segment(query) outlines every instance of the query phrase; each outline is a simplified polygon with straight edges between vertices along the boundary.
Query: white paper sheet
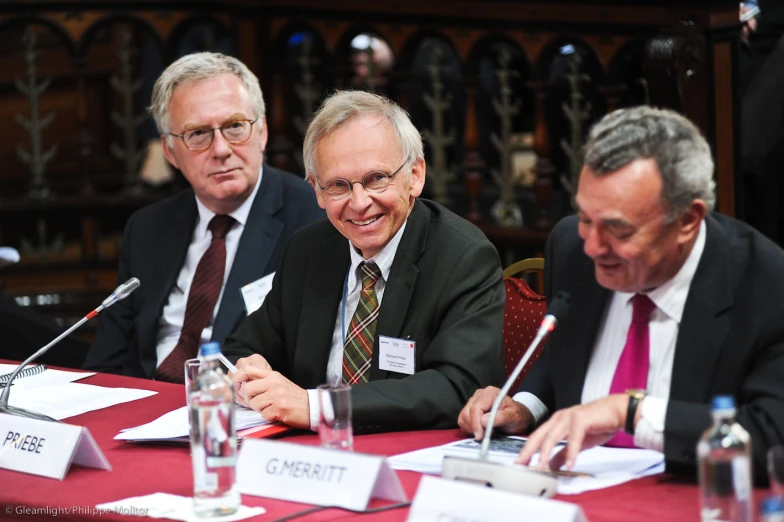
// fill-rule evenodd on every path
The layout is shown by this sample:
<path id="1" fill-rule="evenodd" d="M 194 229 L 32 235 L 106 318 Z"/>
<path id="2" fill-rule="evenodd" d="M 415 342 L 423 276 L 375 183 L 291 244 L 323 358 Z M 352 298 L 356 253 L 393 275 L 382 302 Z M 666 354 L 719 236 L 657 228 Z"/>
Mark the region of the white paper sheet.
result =
<path id="1" fill-rule="evenodd" d="M 261 507 L 250 507 L 241 505 L 238 511 L 231 515 L 216 517 L 212 517 L 208 519 L 197 517 L 193 509 L 193 498 L 164 493 L 155 493 L 149 495 L 129 498 L 117 501 L 96 505 L 95 517 L 108 512 L 116 514 L 141 516 L 179 520 L 187 522 L 202 522 L 206 520 L 213 522 L 232 522 L 264 514 L 266 510 Z"/>
<path id="2" fill-rule="evenodd" d="M 76 381 L 96 374 L 93 372 L 85 372 L 67 371 L 51 369 L 47 369 L 40 374 L 18 378 L 14 381 L 12 389 L 40 387 L 55 384 L 62 384 Z M 0 364 L 0 377 L 9 374 L 16 370 L 18 365 L 14 364 Z"/>
<path id="3" fill-rule="evenodd" d="M 142 442 L 147 441 L 158 441 L 185 438 L 189 437 L 189 415 L 187 406 L 169 412 L 146 424 L 136 427 L 123 429 L 114 439 Z M 247 408 L 236 406 L 235 411 L 236 430 L 239 430 L 269 424 L 259 413 Z"/>
<path id="4" fill-rule="evenodd" d="M 113 388 L 68 382 L 60 384 L 54 384 L 26 387 L 14 385 L 11 389 L 9 405 L 44 414 L 59 420 L 122 403 L 129 402 L 157 394 L 157 392 L 147 390 L 123 388 Z M 47 370 L 43 375 L 51 370 Z"/>
<path id="5" fill-rule="evenodd" d="M 599 446 L 579 453 L 573 472 L 590 473 L 593 477 L 559 477 L 558 494 L 574 494 L 617 485 L 641 477 L 664 472 L 664 454 L 652 450 L 638 449 L 608 448 Z M 479 456 L 481 444 L 471 438 L 442 445 L 397 455 L 388 459 L 391 467 L 397 470 L 407 470 L 436 475 L 441 475 L 443 456 L 450 455 L 470 458 Z M 493 440 L 488 457 L 490 461 L 508 464 L 513 463 L 525 439 L 520 437 L 506 437 Z M 538 453 L 532 460 L 532 465 L 538 461 Z M 561 448 L 556 447 L 555 453 Z"/>

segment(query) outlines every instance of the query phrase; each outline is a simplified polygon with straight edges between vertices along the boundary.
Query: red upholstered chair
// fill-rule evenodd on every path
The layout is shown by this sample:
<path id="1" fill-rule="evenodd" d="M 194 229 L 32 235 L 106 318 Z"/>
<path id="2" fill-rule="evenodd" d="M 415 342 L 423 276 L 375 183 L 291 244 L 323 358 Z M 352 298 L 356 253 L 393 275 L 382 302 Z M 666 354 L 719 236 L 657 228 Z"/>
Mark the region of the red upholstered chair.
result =
<path id="1" fill-rule="evenodd" d="M 544 269 L 544 258 L 530 258 L 515 263 L 504 270 L 504 279 L 506 298 L 503 337 L 505 357 L 505 374 L 509 376 L 534 338 L 547 307 L 545 297 L 533 291 L 524 279 L 515 277 L 523 273 L 534 271 L 540 271 Z M 514 395 L 527 372 L 538 358 L 543 345 L 540 345 L 539 351 L 532 356 L 510 389 L 510 395 Z"/>

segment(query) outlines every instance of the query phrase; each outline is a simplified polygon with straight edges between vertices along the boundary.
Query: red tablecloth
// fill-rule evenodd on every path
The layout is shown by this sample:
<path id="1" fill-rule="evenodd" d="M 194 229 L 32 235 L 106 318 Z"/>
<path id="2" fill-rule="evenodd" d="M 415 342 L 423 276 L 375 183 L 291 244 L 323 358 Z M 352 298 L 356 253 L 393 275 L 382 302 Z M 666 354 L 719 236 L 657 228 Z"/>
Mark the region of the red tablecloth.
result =
<path id="1" fill-rule="evenodd" d="M 79 382 L 109 387 L 131 387 L 157 391 L 158 395 L 70 418 L 66 422 L 87 427 L 113 466 L 112 472 L 74 466 L 63 481 L 0 470 L 0 520 L 86 520 L 92 506 L 129 497 L 163 492 L 187 496 L 192 495 L 192 474 L 188 447 L 182 446 L 138 445 L 112 440 L 121 428 L 140 425 L 185 404 L 183 387 L 160 382 L 99 374 Z M 559 498 L 581 504 L 591 522 L 666 521 L 693 521 L 699 518 L 697 485 L 667 475 L 645 478 L 609 489 Z M 359 436 L 355 438 L 355 451 L 387 456 L 448 442 L 461 437 L 457 430 L 406 432 Z M 270 520 L 309 508 L 307 505 L 243 495 L 243 504 L 264 507 L 268 513 L 251 520 Z M 335 509 L 330 509 L 302 518 L 306 521 L 331 521 L 355 519 L 358 515 Z M 415 495 L 421 474 L 403 471 L 397 473 L 410 499 Z M 371 515 L 363 515 L 363 520 L 405 520 L 408 509 L 399 509 Z M 22 512 L 24 508 L 69 508 L 71 513 L 58 512 L 56 517 L 44 515 L 33 516 Z M 312 434 L 285 436 L 286 441 L 307 444 L 318 444 L 318 437 Z M 100 520 L 139 521 L 140 517 L 107 514 Z"/>

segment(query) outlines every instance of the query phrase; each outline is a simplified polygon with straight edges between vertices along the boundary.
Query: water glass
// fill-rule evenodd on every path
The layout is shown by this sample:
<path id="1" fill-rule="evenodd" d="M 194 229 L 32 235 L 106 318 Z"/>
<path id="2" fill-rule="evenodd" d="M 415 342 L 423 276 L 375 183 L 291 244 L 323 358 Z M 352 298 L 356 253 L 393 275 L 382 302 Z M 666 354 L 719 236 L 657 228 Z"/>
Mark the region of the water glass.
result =
<path id="1" fill-rule="evenodd" d="M 319 403 L 319 434 L 321 446 L 330 449 L 353 450 L 353 436 L 351 410 L 351 386 L 346 384 L 336 385 L 321 385 L 317 387 L 317 391 Z"/>
<path id="2" fill-rule="evenodd" d="M 768 470 L 770 482 L 770 486 L 773 494 L 781 498 L 784 498 L 784 446 L 780 445 L 771 447 L 768 452 L 767 457 Z"/>

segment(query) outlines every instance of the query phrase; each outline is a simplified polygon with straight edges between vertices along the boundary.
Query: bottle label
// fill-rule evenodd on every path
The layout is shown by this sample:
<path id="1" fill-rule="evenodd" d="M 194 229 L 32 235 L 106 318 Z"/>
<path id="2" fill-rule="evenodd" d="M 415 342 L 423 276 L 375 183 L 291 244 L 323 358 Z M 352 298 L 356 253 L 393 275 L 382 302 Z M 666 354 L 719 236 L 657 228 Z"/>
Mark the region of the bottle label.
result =
<path id="1" fill-rule="evenodd" d="M 745 501 L 751 499 L 751 463 L 749 457 L 744 456 L 740 456 L 733 459 L 732 463 L 733 473 L 733 484 L 736 494 L 736 498 L 740 501 Z"/>
<path id="2" fill-rule="evenodd" d="M 206 464 L 208 468 L 229 467 L 234 467 L 236 459 L 232 456 L 225 457 L 213 456 L 208 456 L 206 459 Z"/>

